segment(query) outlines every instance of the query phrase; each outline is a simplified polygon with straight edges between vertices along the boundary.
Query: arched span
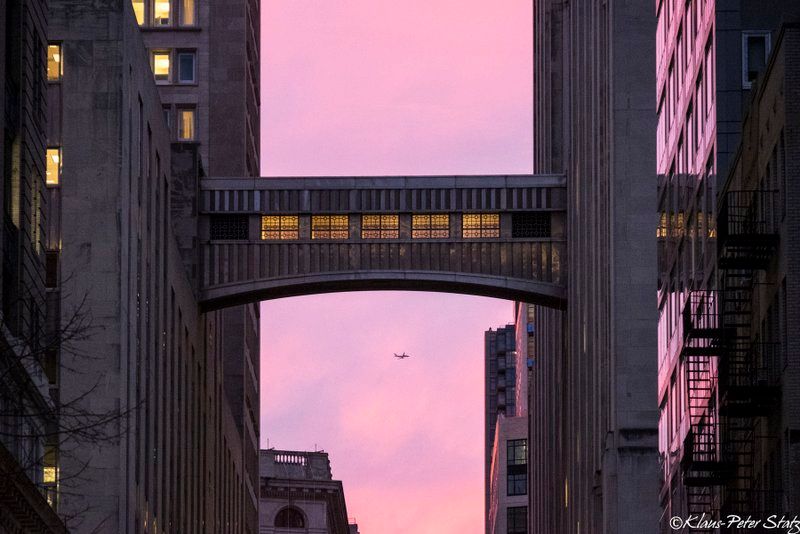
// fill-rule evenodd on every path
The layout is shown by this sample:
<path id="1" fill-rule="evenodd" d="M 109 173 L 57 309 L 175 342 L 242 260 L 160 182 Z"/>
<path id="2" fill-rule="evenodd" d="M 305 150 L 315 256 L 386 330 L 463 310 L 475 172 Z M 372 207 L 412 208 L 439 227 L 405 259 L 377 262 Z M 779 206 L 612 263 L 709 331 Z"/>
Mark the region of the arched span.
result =
<path id="1" fill-rule="evenodd" d="M 246 303 L 287 297 L 338 292 L 392 290 L 443 292 L 517 300 L 559 308 L 563 308 L 566 302 L 565 289 L 558 285 L 530 280 L 522 280 L 499 276 L 467 274 L 451 274 L 439 272 L 373 271 L 343 272 L 292 276 L 224 285 L 204 290 L 201 296 L 201 305 L 204 311 L 208 311 Z"/>

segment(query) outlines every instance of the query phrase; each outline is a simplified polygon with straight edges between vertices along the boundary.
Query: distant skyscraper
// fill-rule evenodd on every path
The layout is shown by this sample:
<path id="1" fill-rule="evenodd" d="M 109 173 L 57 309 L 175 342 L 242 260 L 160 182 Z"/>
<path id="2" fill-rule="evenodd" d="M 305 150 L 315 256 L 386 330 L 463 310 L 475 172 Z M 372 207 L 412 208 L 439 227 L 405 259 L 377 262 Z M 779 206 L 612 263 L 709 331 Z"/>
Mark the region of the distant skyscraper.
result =
<path id="1" fill-rule="evenodd" d="M 528 421 L 526 416 L 510 417 L 499 415 L 497 421 L 493 443 L 489 481 L 489 509 L 487 517 L 487 534 L 528 534 L 528 465 L 528 452 L 527 447 L 528 439 Z"/>
<path id="2" fill-rule="evenodd" d="M 358 525 L 349 523 L 342 481 L 333 480 L 328 454 L 324 452 L 306 452 L 269 449 L 260 451 L 260 533 L 265 534 L 274 534 L 300 532 L 310 532 L 322 534 L 358 534 Z"/>

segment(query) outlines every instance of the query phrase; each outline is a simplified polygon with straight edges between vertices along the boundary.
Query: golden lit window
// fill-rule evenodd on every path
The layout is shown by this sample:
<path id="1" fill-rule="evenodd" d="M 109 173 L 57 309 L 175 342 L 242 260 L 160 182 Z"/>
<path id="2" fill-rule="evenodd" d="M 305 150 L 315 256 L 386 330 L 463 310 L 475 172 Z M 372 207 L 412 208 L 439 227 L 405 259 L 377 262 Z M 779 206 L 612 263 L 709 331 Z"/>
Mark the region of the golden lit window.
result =
<path id="1" fill-rule="evenodd" d="M 475 238 L 500 237 L 500 221 L 499 214 L 464 214 L 462 217 L 462 236 L 465 238 Z"/>
<path id="2" fill-rule="evenodd" d="M 155 26 L 165 26 L 170 25 L 170 10 L 171 12 L 170 0 L 155 0 L 153 3 L 153 21 Z"/>
<path id="3" fill-rule="evenodd" d="M 171 66 L 170 53 L 166 51 L 161 52 L 154 52 L 152 58 L 152 65 L 155 78 L 158 81 L 170 81 Z"/>
<path id="4" fill-rule="evenodd" d="M 374 239 L 378 238 L 387 239 L 397 239 L 399 236 L 399 215 L 362 215 L 362 224 L 361 235 L 362 239 Z"/>
<path id="5" fill-rule="evenodd" d="M 667 229 L 668 225 L 667 220 L 667 216 L 666 212 L 661 212 L 660 215 L 659 224 L 657 230 L 657 238 L 667 238 Z"/>
<path id="6" fill-rule="evenodd" d="M 349 236 L 349 217 L 346 215 L 312 215 L 311 234 L 311 239 L 347 239 Z"/>
<path id="7" fill-rule="evenodd" d="M 261 230 L 261 238 L 264 240 L 297 240 L 299 237 L 299 217 L 295 215 L 270 215 L 262 217 Z"/>
<path id="8" fill-rule="evenodd" d="M 136 17 L 137 22 L 140 26 L 144 25 L 145 19 L 145 9 L 144 0 L 132 0 L 133 9 Z"/>
<path id="9" fill-rule="evenodd" d="M 436 214 L 416 215 L 412 215 L 412 238 L 449 238 L 449 214 Z"/>
<path id="10" fill-rule="evenodd" d="M 178 109 L 178 139 L 182 141 L 190 141 L 195 139 L 195 110 L 186 108 L 184 109 Z"/>
<path id="11" fill-rule="evenodd" d="M 61 172 L 61 148 L 48 148 L 46 152 L 46 184 L 50 186 L 56 186 L 60 184 Z"/>
<path id="12" fill-rule="evenodd" d="M 62 63 L 61 46 L 58 44 L 49 44 L 47 50 L 47 77 L 48 81 L 58 81 L 62 78 L 63 70 Z"/>
<path id="13" fill-rule="evenodd" d="M 182 0 L 180 7 L 181 8 L 180 19 L 180 24 L 184 26 L 193 26 L 196 24 L 195 7 L 195 0 Z"/>
<path id="14" fill-rule="evenodd" d="M 58 470 L 57 467 L 43 467 L 43 483 L 48 484 L 55 484 L 57 481 L 57 474 Z"/>

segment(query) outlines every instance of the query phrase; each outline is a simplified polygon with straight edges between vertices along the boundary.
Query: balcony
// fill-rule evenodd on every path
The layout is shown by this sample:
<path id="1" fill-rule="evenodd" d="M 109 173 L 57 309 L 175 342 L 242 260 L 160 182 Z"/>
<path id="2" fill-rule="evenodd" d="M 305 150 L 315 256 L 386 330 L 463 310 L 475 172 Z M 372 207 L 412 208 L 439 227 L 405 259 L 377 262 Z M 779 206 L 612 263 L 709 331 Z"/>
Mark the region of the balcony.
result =
<path id="1" fill-rule="evenodd" d="M 718 232 L 719 268 L 724 269 L 765 269 L 769 264 L 777 248 L 779 239 L 777 216 L 778 198 L 777 191 L 757 190 L 729 191 L 725 193 L 720 206 L 718 218 Z"/>
<path id="2" fill-rule="evenodd" d="M 720 370 L 721 414 L 734 417 L 756 417 L 769 415 L 780 402 L 780 380 L 782 368 L 782 349 L 780 343 L 754 343 L 747 341 L 739 341 L 726 348 L 720 364 Z"/>
<path id="3" fill-rule="evenodd" d="M 720 335 L 718 307 L 719 303 L 719 292 L 710 290 L 689 291 L 683 310 L 682 315 L 685 350 L 697 350 L 699 355 L 707 355 L 719 343 Z"/>

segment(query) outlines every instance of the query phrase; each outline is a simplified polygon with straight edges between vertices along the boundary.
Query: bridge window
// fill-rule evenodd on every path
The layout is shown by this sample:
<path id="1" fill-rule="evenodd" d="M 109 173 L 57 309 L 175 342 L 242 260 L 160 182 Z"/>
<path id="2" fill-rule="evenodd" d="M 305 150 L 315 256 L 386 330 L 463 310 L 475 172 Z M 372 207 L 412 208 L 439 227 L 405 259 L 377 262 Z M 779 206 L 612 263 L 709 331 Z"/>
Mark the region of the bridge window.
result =
<path id="1" fill-rule="evenodd" d="M 462 236 L 465 238 L 475 238 L 500 237 L 500 221 L 499 214 L 464 214 L 462 218 Z"/>
<path id="2" fill-rule="evenodd" d="M 299 239 L 299 217 L 295 215 L 282 215 L 278 216 L 262 216 L 261 237 L 264 240 L 295 240 Z"/>
<path id="3" fill-rule="evenodd" d="M 377 238 L 390 239 L 397 239 L 399 236 L 399 215 L 362 215 L 362 224 L 361 235 L 362 239 L 373 239 Z"/>
<path id="4" fill-rule="evenodd" d="M 305 520 L 301 511 L 295 507 L 289 506 L 280 510 L 276 516 L 274 526 L 278 528 L 305 528 Z"/>
<path id="5" fill-rule="evenodd" d="M 349 236 L 349 217 L 346 215 L 312 215 L 311 236 L 312 239 L 347 239 Z"/>
<path id="6" fill-rule="evenodd" d="M 415 215 L 412 216 L 412 238 L 416 239 L 419 238 L 449 238 L 450 234 L 449 229 L 449 214 L 437 214 Z"/>
<path id="7" fill-rule="evenodd" d="M 248 216 L 244 215 L 216 215 L 211 217 L 210 222 L 210 236 L 212 240 L 246 240 L 249 238 L 248 225 Z"/>
<path id="8" fill-rule="evenodd" d="M 522 212 L 522 213 L 512 213 L 512 237 L 517 238 L 541 238 L 550 237 L 551 233 L 551 215 L 547 212 Z"/>

